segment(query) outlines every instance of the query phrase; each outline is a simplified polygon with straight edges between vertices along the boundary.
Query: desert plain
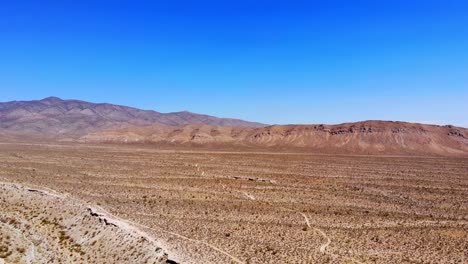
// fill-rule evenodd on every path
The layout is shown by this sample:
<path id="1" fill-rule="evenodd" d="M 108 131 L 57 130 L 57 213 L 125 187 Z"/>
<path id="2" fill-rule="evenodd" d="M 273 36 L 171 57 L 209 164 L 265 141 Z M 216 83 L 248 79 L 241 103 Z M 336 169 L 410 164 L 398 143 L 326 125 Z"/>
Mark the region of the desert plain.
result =
<path id="1" fill-rule="evenodd" d="M 0 147 L 0 260 L 4 263 L 464 263 L 468 258 L 468 159 L 463 157 L 334 155 L 291 153 L 167 150 L 141 145 L 2 143 Z"/>

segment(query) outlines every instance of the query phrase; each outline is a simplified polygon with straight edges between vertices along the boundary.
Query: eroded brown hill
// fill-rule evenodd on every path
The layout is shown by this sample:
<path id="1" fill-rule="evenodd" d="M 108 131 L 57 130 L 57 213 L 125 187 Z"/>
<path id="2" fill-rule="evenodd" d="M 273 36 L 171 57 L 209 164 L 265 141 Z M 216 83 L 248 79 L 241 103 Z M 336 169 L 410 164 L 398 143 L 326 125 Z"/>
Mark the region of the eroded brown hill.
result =
<path id="1" fill-rule="evenodd" d="M 86 135 L 79 140 L 83 142 L 141 143 L 170 144 L 174 145 L 197 146 L 212 148 L 246 148 L 294 151 L 306 151 L 324 153 L 347 154 L 379 154 L 402 155 L 468 155 L 468 129 L 459 127 L 430 125 L 401 122 L 377 121 L 354 122 L 336 125 L 278 125 L 261 128 L 247 128 L 200 125 L 132 127 L 116 130 L 102 131 Z"/>

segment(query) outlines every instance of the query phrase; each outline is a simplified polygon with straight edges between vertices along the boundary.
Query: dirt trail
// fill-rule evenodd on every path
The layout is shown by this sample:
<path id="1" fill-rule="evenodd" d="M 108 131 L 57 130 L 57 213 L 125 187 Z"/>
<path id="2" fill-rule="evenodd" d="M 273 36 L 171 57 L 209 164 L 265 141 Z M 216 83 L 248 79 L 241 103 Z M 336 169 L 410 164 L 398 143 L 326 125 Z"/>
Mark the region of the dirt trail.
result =
<path id="1" fill-rule="evenodd" d="M 311 228 L 323 236 L 327 241 L 327 242 L 321 245 L 319 249 L 320 252 L 325 254 L 326 252 L 326 250 L 331 243 L 331 240 L 324 231 L 318 228 L 314 227 L 312 227 L 308 218 L 307 215 L 301 212 L 300 213 L 304 218 L 308 227 Z"/>
<path id="2" fill-rule="evenodd" d="M 300 213 L 304 218 L 308 227 L 311 228 L 321 234 L 327 241 L 327 242 L 321 245 L 319 249 L 320 252 L 322 253 L 326 253 L 326 251 L 327 247 L 331 244 L 331 240 L 324 231 L 318 228 L 314 227 L 311 226 L 308 218 L 307 215 L 301 212 Z"/>
<path id="3" fill-rule="evenodd" d="M 134 232 L 143 237 L 144 237 L 153 243 L 158 245 L 161 243 L 156 240 L 150 235 L 141 229 L 152 230 L 158 232 L 162 232 L 176 237 L 181 239 L 200 244 L 202 244 L 222 254 L 229 258 L 236 263 L 242 264 L 246 263 L 236 257 L 230 254 L 222 249 L 215 246 L 204 241 L 190 238 L 174 232 L 168 231 L 160 227 L 154 228 L 137 223 L 133 221 L 120 218 L 112 214 L 100 206 L 96 205 L 87 205 L 91 212 L 95 214 L 109 223 L 115 224 L 117 226 L 121 229 L 127 232 Z M 49 188 L 37 188 L 27 187 L 26 190 L 33 192 L 38 192 L 45 195 L 60 199 L 65 199 L 72 200 L 81 204 L 86 204 L 82 201 L 65 193 L 63 194 Z M 8 184 L 18 186 L 22 186 L 14 183 L 0 182 L 0 184 Z M 171 254 L 173 258 L 177 254 L 175 254 Z"/>
<path id="4" fill-rule="evenodd" d="M 252 195 L 246 192 L 240 192 L 243 194 L 249 199 L 252 200 L 256 200 L 255 196 Z"/>
<path id="5" fill-rule="evenodd" d="M 364 264 L 364 263 L 350 257 L 338 256 L 334 254 L 327 251 L 327 250 L 330 245 L 332 241 L 330 237 L 322 230 L 319 228 L 312 226 L 308 217 L 305 213 L 301 212 L 285 207 L 279 207 L 279 208 L 284 210 L 302 215 L 306 223 L 307 227 L 312 229 L 326 239 L 326 242 L 322 244 L 319 248 L 319 250 L 321 253 L 330 255 L 331 257 L 339 259 L 339 258 L 343 258 L 352 262 L 360 264 Z M 255 200 L 255 197 L 245 192 L 237 191 L 241 193 L 250 200 Z M 222 185 L 223 189 L 227 190 L 226 186 Z"/>
<path id="6" fill-rule="evenodd" d="M 132 236 L 144 238 L 163 253 L 160 246 L 161 242 L 156 240 L 151 236 L 145 232 L 135 227 L 130 225 L 124 220 L 107 213 L 107 212 L 99 207 L 92 206 L 81 200 L 73 197 L 65 192 L 63 194 L 49 188 L 43 187 L 40 188 L 22 185 L 22 184 L 7 182 L 0 182 L 0 185 L 7 187 L 12 187 L 17 190 L 24 190 L 31 193 L 36 193 L 42 196 L 46 196 L 53 199 L 57 199 L 61 201 L 65 201 L 72 206 L 76 205 L 78 208 L 87 209 L 91 216 L 98 217 L 100 222 L 102 221 L 106 225 L 111 225 L 116 227 L 121 231 L 127 234 L 132 234 Z M 27 241 L 29 241 L 29 245 L 24 257 L 25 263 L 36 263 L 36 255 L 39 253 L 34 244 L 26 238 L 22 231 L 18 230 L 13 230 L 22 236 Z M 104 231 L 97 236 L 91 239 L 94 240 L 98 240 L 104 235 Z M 68 261 L 67 263 L 73 263 L 73 262 L 66 253 L 64 256 Z M 178 258 L 177 254 L 171 253 L 171 258 Z M 166 263 L 179 263 L 171 259 Z M 80 243 L 86 242 L 86 239 Z M 77 213 L 77 217 L 81 218 Z"/>
<path id="7" fill-rule="evenodd" d="M 326 242 L 320 246 L 319 251 L 324 254 L 328 254 L 327 249 L 331 243 L 331 239 L 329 237 L 324 231 L 316 227 L 313 227 L 310 223 L 310 221 L 308 217 L 305 213 L 301 212 L 297 212 L 298 213 L 303 217 L 306 223 L 307 227 L 312 229 L 318 233 L 326 239 Z M 283 209 L 288 210 L 286 211 L 296 212 L 296 211 L 293 210 L 285 207 L 280 207 Z"/>
<path id="8" fill-rule="evenodd" d="M 242 261 L 236 257 L 221 249 L 204 241 L 200 240 L 192 239 L 176 233 L 164 230 L 160 228 L 157 230 L 153 229 L 155 228 L 145 227 L 151 230 L 157 231 L 161 231 L 186 240 L 197 243 L 200 243 L 211 248 L 212 249 L 228 257 L 233 261 L 236 263 L 240 263 L 242 264 L 246 262 Z M 202 176 L 206 175 L 204 170 L 200 168 L 199 164 L 198 163 L 194 165 L 197 169 L 197 172 L 200 172 L 200 175 Z M 223 190 L 227 188 L 223 185 L 222 184 Z M 253 196 L 253 200 L 255 199 Z M 134 223 L 138 225 L 140 224 Z M 210 161 L 213 160 L 212 158 Z"/>
<path id="9" fill-rule="evenodd" d="M 202 244 L 209 247 L 214 250 L 228 257 L 233 261 L 236 263 L 240 263 L 241 264 L 245 263 L 236 257 L 221 249 L 215 246 L 204 241 L 190 238 L 174 232 L 168 231 L 162 228 L 158 227 L 159 228 L 154 228 L 143 225 L 130 220 L 120 220 L 125 222 L 128 226 L 131 226 L 131 228 L 135 228 L 132 226 L 137 226 L 144 229 L 152 230 L 158 232 L 163 232 L 179 238 L 182 239 L 192 242 Z M 113 216 L 113 215 L 100 206 L 96 206 L 101 211 L 108 215 Z"/>
<path id="10" fill-rule="evenodd" d="M 319 246 L 319 251 L 324 254 L 327 254 L 334 258 L 341 258 L 334 254 L 327 251 L 327 250 L 330 245 L 332 241 L 330 237 L 322 230 L 319 228 L 312 226 L 308 217 L 305 213 L 301 212 L 297 212 L 303 216 L 308 228 L 313 230 L 325 238 L 326 242 Z M 242 194 L 245 198 L 252 201 L 256 200 L 255 196 L 248 193 L 249 192 L 235 190 L 235 192 Z M 228 254 L 228 253 L 223 251 L 218 248 L 208 244 L 206 245 L 219 252 L 231 257 L 234 261 L 238 263 L 242 263 L 243 262 L 238 262 L 239 260 L 233 256 Z M 205 173 L 205 172 L 197 163 L 195 166 L 202 177 Z M 361 264 L 363 263 L 353 258 L 345 257 L 340 257 L 346 259 L 355 263 Z M 284 207 L 279 207 L 282 209 L 296 213 L 297 211 Z M 201 242 L 205 244 L 204 242 L 200 241 L 193 240 L 182 236 L 181 238 L 187 239 L 196 242 Z M 221 184 L 223 190 L 229 189 L 223 184 Z M 173 235 L 181 236 L 177 234 Z"/>
<path id="11" fill-rule="evenodd" d="M 326 243 L 322 244 L 319 249 L 320 253 L 327 254 L 326 250 L 331 243 L 331 240 L 324 231 L 318 228 L 314 227 L 311 226 L 309 219 L 305 213 L 299 212 L 304 218 L 309 229 L 310 227 L 321 235 L 326 239 Z M 235 191 L 242 194 L 248 199 L 254 201 L 256 200 L 256 197 L 244 191 Z M 200 168 L 198 164 L 194 165 L 197 169 L 197 171 L 200 171 Z M 227 190 L 227 187 L 223 184 L 221 184 L 223 190 Z M 286 209 L 286 210 L 295 212 L 295 211 L 288 208 L 282 207 L 282 209 Z M 203 176 L 204 175 L 204 171 L 202 169 L 201 175 Z M 213 249 L 218 250 L 217 248 L 213 248 Z M 225 254 L 227 253 L 225 252 L 221 252 Z M 357 261 L 356 261 L 354 262 L 361 263 Z M 233 260 L 235 259 L 234 257 Z"/>
<path id="12" fill-rule="evenodd" d="M 340 258 L 340 256 L 338 256 L 332 253 L 328 252 L 327 253 L 327 249 L 331 243 L 332 242 L 329 236 L 322 230 L 316 227 L 311 226 L 308 216 L 305 213 L 299 212 L 304 218 L 306 223 L 309 228 L 311 228 L 318 233 L 323 236 L 326 240 L 326 242 L 320 246 L 319 251 L 324 254 L 327 254 L 334 258 Z M 345 257 L 341 256 L 341 258 L 343 258 L 355 263 L 361 264 L 365 264 L 353 258 L 349 257 Z"/>

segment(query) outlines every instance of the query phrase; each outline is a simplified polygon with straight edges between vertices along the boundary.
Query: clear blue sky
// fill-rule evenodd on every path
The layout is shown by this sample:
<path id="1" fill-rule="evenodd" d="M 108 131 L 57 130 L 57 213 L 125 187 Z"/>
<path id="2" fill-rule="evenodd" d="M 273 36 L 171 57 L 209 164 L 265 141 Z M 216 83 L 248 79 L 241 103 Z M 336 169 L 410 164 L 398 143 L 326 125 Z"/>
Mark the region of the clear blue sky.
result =
<path id="1" fill-rule="evenodd" d="M 53 95 L 67 99 L 79 99 L 97 102 L 107 102 L 166 112 L 185 110 L 225 117 L 234 117 L 269 123 L 333 123 L 372 119 L 415 121 L 468 126 L 468 2 L 443 0 L 319 1 L 202 1 L 85 1 L 18 1 L 3 1 L 0 10 L 0 101 L 37 99 Z"/>

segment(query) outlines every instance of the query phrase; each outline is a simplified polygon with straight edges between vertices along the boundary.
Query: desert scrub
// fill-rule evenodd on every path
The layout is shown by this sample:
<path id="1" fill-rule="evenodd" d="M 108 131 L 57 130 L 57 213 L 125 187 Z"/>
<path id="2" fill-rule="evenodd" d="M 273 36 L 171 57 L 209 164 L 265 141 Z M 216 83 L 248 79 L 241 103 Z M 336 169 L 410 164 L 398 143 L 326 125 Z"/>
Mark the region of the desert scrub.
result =
<path id="1" fill-rule="evenodd" d="M 0 258 L 6 259 L 7 258 L 12 254 L 12 251 L 10 251 L 8 246 L 6 245 L 0 245 Z"/>

